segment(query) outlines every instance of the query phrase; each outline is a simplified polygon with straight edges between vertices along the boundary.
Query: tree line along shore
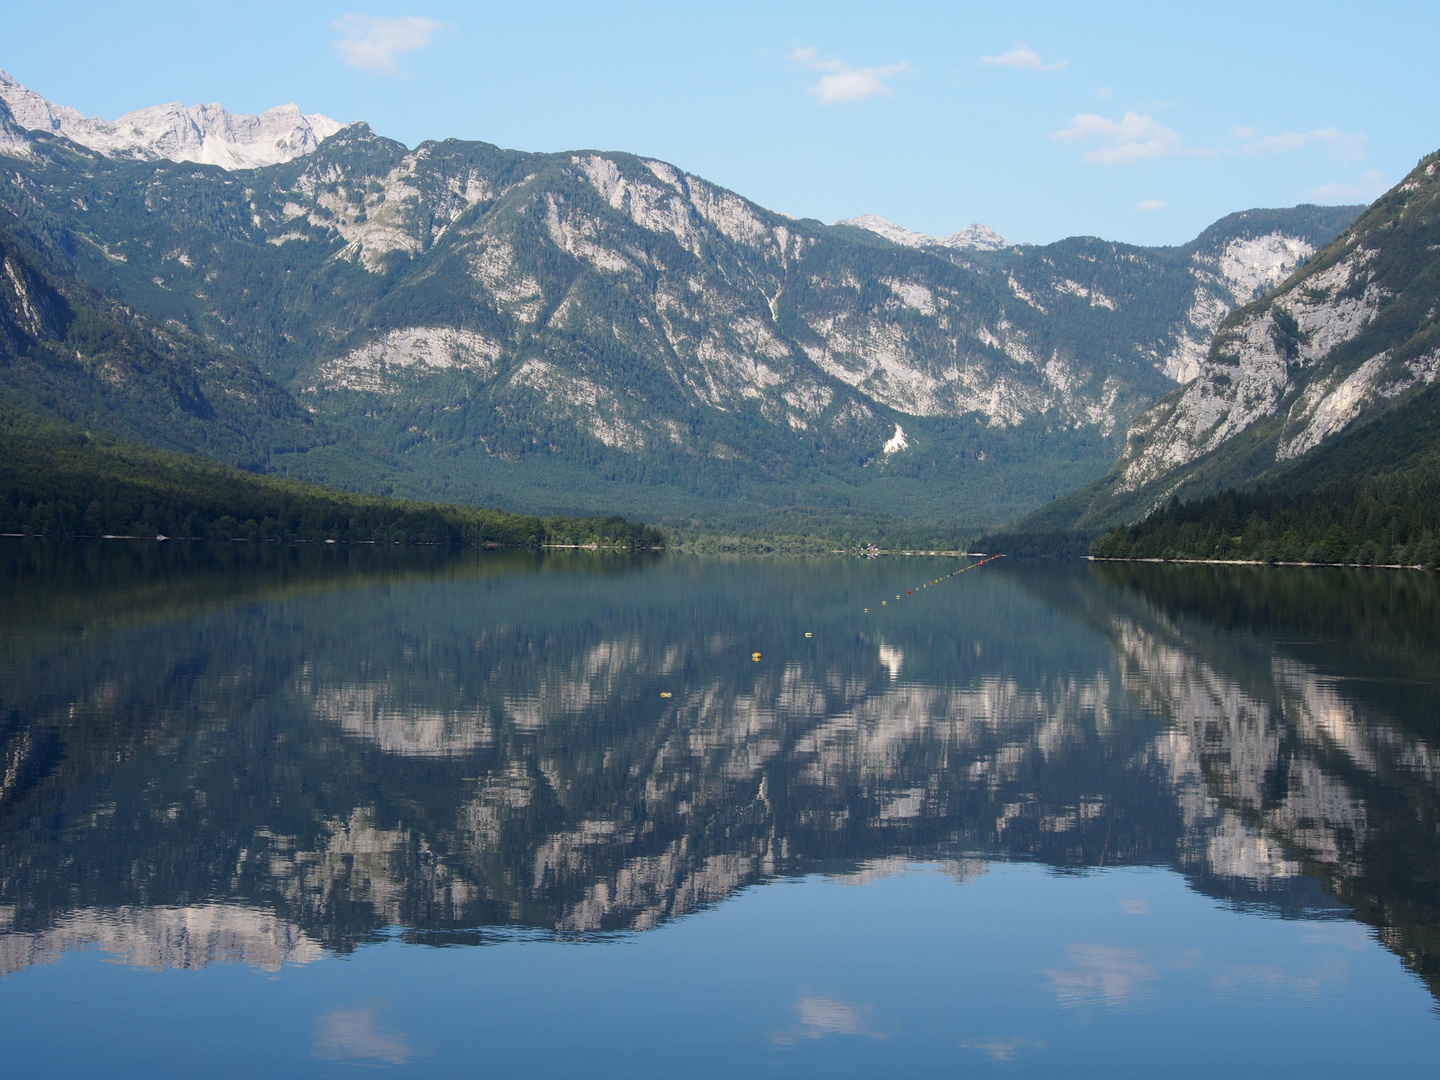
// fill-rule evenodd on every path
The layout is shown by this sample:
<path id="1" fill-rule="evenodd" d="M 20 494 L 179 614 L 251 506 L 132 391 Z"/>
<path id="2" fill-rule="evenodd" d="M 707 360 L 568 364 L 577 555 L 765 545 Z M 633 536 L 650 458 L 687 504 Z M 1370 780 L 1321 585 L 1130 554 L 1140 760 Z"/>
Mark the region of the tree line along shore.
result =
<path id="1" fill-rule="evenodd" d="M 504 547 L 562 546 L 649 549 L 665 546 L 663 531 L 616 515 L 580 518 L 559 516 L 545 518 L 477 507 L 431 503 L 352 493 L 286 479 L 258 475 L 200 458 L 77 433 L 51 432 L 0 436 L 0 534 L 62 537 L 141 536 L 227 540 L 371 542 Z"/>

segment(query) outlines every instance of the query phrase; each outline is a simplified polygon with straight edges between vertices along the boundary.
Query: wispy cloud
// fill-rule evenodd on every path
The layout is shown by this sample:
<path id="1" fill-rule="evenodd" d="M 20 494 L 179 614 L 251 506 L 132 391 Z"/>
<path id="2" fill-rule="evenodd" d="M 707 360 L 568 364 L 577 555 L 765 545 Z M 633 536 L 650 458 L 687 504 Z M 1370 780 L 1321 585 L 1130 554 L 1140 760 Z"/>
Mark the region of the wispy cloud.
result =
<path id="1" fill-rule="evenodd" d="M 397 55 L 429 46 L 436 33 L 449 28 L 446 24 L 427 18 L 412 16 L 387 18 L 348 13 L 330 24 L 337 35 L 332 43 L 346 64 L 361 70 L 393 76 L 407 75 L 396 62 Z"/>
<path id="2" fill-rule="evenodd" d="M 983 56 L 979 58 L 981 63 L 994 66 L 1007 66 L 1025 70 L 1044 72 L 1064 69 L 1069 62 L 1065 60 L 1059 60 L 1048 64 L 1042 61 L 1040 55 L 1022 43 L 1017 43 L 1010 51 L 994 56 Z"/>
<path id="3" fill-rule="evenodd" d="M 1333 126 L 1311 130 L 1307 132 L 1285 131 L 1274 135 L 1262 136 L 1254 129 L 1241 125 L 1234 125 L 1230 135 L 1241 143 L 1236 152 L 1246 156 L 1259 156 L 1289 153 L 1309 147 L 1317 147 L 1341 161 L 1351 163 L 1363 160 L 1368 137 L 1362 133 L 1345 133 Z"/>
<path id="4" fill-rule="evenodd" d="M 1128 110 L 1121 119 L 1115 120 L 1093 113 L 1077 114 L 1068 127 L 1051 133 L 1051 138 L 1070 145 L 1100 144 L 1082 155 L 1082 159 L 1096 164 L 1125 165 L 1148 159 L 1170 156 L 1180 151 L 1180 134 L 1146 115 Z"/>
<path id="5" fill-rule="evenodd" d="M 1157 212 L 1167 209 L 1168 203 L 1162 200 L 1156 199 L 1145 199 L 1135 205 L 1133 209 L 1137 213 Z"/>
<path id="6" fill-rule="evenodd" d="M 1385 192 L 1389 187 L 1379 170 L 1369 169 L 1362 174 L 1357 182 L 1350 183 L 1338 182 L 1321 185 L 1312 189 L 1307 193 L 1309 198 L 1320 203 L 1361 202 L 1371 202 Z"/>
<path id="7" fill-rule="evenodd" d="M 893 96 L 894 90 L 884 81 L 893 76 L 910 70 L 908 63 L 902 62 L 886 66 L 852 69 L 840 58 L 822 58 L 814 47 L 795 48 L 790 56 L 791 60 L 814 70 L 827 72 L 808 90 L 824 105 L 837 105 L 852 104 L 877 96 Z"/>

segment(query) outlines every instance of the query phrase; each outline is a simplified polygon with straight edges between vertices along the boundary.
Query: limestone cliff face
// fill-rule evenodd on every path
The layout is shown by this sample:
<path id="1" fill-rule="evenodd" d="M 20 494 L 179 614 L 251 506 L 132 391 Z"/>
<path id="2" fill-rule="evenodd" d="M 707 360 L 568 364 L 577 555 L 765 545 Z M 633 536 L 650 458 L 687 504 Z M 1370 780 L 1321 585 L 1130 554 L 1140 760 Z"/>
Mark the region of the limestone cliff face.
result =
<path id="1" fill-rule="evenodd" d="M 1121 464 L 1118 491 L 1133 491 L 1214 450 L 1263 419 L 1279 420 L 1272 435 L 1275 462 L 1283 462 L 1303 454 L 1371 408 L 1434 380 L 1440 372 L 1440 341 L 1435 341 L 1436 314 L 1433 301 L 1426 310 L 1420 291 L 1432 286 L 1437 261 L 1433 242 L 1440 185 L 1434 154 L 1329 247 L 1324 254 L 1264 301 L 1240 312 L 1223 326 L 1195 382 L 1146 413 L 1135 425 L 1131 447 Z"/>
<path id="2" fill-rule="evenodd" d="M 1325 440 L 1433 383 L 1440 374 L 1440 321 L 1436 301 L 1440 261 L 1440 153 L 1425 157 L 1411 174 L 1273 290 L 1239 308 L 1220 323 L 1193 379 L 1141 414 L 1131 426 L 1123 453 L 1107 477 L 1071 499 L 1065 513 L 1078 514 L 1081 525 L 1139 518 L 1175 494 L 1188 498 L 1223 487 L 1250 485 L 1322 445 Z M 1268 279 L 1282 275 L 1295 249 L 1276 238 L 1251 255 L 1252 272 L 1234 278 L 1240 292 L 1251 279 L 1262 289 Z"/>

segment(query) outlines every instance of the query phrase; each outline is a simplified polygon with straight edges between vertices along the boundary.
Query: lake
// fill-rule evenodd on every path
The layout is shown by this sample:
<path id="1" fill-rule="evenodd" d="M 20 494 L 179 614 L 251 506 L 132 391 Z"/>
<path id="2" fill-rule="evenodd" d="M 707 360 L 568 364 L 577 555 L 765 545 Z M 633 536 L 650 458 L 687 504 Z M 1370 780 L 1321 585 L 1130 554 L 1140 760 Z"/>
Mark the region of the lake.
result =
<path id="1" fill-rule="evenodd" d="M 57 543 L 0 540 L 0 1037 L 7 1076 L 340 1076 L 375 1067 L 424 1076 L 1276 1076 L 1434 1075 L 1440 1037 L 1440 579 L 1421 572 L 882 558 L 784 559 L 131 542 Z"/>

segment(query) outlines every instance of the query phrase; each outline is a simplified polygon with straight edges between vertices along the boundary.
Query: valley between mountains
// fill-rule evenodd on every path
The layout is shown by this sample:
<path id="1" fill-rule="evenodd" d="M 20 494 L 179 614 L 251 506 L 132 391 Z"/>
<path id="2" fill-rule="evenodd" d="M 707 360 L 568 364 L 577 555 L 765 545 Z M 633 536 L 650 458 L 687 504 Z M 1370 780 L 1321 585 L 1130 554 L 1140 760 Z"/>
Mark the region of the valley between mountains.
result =
<path id="1" fill-rule="evenodd" d="M 110 124 L 52 104 L 0 74 L 0 393 L 8 415 L 79 426 L 268 473 L 366 492 L 545 513 L 623 512 L 670 528 L 925 540 L 960 540 L 1045 507 L 1047 526 L 1095 528 L 1144 511 L 1175 489 L 1165 480 L 1287 407 L 1275 444 L 1291 457 L 1305 455 L 1378 399 L 1433 380 L 1436 364 L 1392 345 L 1346 366 L 1397 287 L 1376 282 L 1386 238 L 1353 222 L 1363 208 L 1306 206 L 1232 213 L 1180 248 L 1145 248 L 1080 236 L 1044 246 L 1012 244 L 980 224 L 934 239 L 868 215 L 831 225 L 775 213 L 663 161 L 614 152 L 528 153 L 454 139 L 407 148 L 368 129 L 283 107 L 256 117 L 232 116 L 219 106 L 160 106 Z M 1109 494 L 1082 514 L 1060 497 L 1096 483 Z"/>

